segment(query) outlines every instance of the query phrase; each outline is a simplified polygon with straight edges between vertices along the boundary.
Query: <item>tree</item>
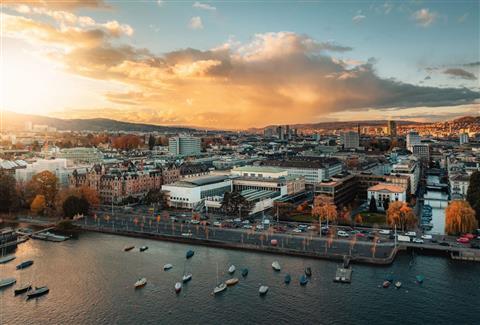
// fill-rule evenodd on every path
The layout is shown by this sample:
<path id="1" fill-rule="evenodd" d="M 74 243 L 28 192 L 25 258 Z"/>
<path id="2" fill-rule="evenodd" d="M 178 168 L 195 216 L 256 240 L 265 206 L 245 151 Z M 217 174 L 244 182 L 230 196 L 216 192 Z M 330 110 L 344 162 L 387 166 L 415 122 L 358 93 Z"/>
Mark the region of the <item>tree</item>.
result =
<path id="1" fill-rule="evenodd" d="M 65 219 L 66 218 L 71 218 L 76 215 L 81 214 L 87 214 L 89 210 L 90 207 L 88 201 L 83 197 L 78 198 L 78 197 L 72 195 L 67 198 L 63 204 L 63 210 Z"/>
<path id="2" fill-rule="evenodd" d="M 395 201 L 390 204 L 387 213 L 387 221 L 389 225 L 393 228 L 395 226 L 403 231 L 412 227 L 416 225 L 417 220 L 411 208 L 404 202 L 399 201 Z"/>
<path id="3" fill-rule="evenodd" d="M 90 207 L 95 207 L 99 205 L 100 204 L 100 200 L 98 192 L 96 190 L 86 186 L 83 186 L 79 188 L 80 196 L 86 200 L 88 201 Z"/>
<path id="4" fill-rule="evenodd" d="M 377 212 L 377 206 L 375 197 L 372 195 L 370 200 L 369 207 L 369 211 L 372 212 Z"/>
<path id="5" fill-rule="evenodd" d="M 29 191 L 35 195 L 40 195 L 44 196 L 46 208 L 54 208 L 55 199 L 58 192 L 58 178 L 54 174 L 49 171 L 43 171 L 33 176 L 31 181 L 27 185 Z"/>
<path id="6" fill-rule="evenodd" d="M 43 214 L 46 208 L 46 201 L 44 196 L 42 195 L 36 195 L 31 204 L 30 208 L 33 213 L 38 215 Z"/>
<path id="7" fill-rule="evenodd" d="M 162 208 L 167 205 L 166 204 L 166 199 L 165 192 L 159 189 L 150 189 L 144 198 L 144 203 L 149 205 L 153 204 L 157 204 L 158 208 Z"/>
<path id="8" fill-rule="evenodd" d="M 469 187 L 468 187 L 466 199 L 469 203 L 475 212 L 478 223 L 480 223 L 480 171 L 476 171 L 470 176 Z"/>
<path id="9" fill-rule="evenodd" d="M 149 150 L 153 150 L 154 147 L 156 143 L 155 136 L 154 138 L 153 134 L 151 134 L 149 135 L 148 144 Z"/>
<path id="10" fill-rule="evenodd" d="M 16 182 L 14 177 L 10 175 L 6 175 L 0 174 L 0 212 L 9 212 L 14 209 L 18 207 L 19 201 L 19 197 L 16 188 Z"/>
<path id="11" fill-rule="evenodd" d="M 337 220 L 337 209 L 331 198 L 321 195 L 315 197 L 314 202 L 314 206 L 312 210 L 312 216 L 319 219 L 319 223 L 321 224 L 322 220 L 330 221 L 333 222 Z"/>
<path id="12" fill-rule="evenodd" d="M 459 200 L 455 200 L 450 203 L 446 209 L 446 218 L 445 231 L 450 234 L 469 233 L 478 228 L 478 223 L 475 217 L 475 212 L 474 210 L 467 201 Z"/>
<path id="13" fill-rule="evenodd" d="M 384 211 L 387 211 L 389 207 L 390 201 L 389 197 L 388 197 L 384 199 L 383 204 Z"/>
<path id="14" fill-rule="evenodd" d="M 357 225 L 361 225 L 363 223 L 363 219 L 361 215 L 359 214 L 357 214 L 354 220 L 356 226 Z"/>
<path id="15" fill-rule="evenodd" d="M 229 215 L 235 215 L 239 214 L 241 218 L 242 217 L 246 217 L 254 207 L 254 203 L 248 200 L 244 197 L 237 190 L 232 192 L 225 192 L 223 200 L 221 206 L 222 211 Z"/>

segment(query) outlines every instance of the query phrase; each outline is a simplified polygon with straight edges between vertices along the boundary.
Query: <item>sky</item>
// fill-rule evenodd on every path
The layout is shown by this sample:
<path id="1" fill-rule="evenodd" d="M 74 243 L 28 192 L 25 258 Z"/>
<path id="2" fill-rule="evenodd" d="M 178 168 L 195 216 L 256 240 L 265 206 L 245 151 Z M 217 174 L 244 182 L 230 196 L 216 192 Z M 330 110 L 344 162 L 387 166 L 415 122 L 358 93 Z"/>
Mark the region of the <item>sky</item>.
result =
<path id="1" fill-rule="evenodd" d="M 68 118 L 85 118 L 102 117 L 134 122 L 230 129 L 240 129 L 277 124 L 310 123 L 332 121 L 386 119 L 433 121 L 480 114 L 480 1 L 435 1 L 406 0 L 402 1 L 267 1 L 138 1 L 66 0 L 62 1 L 22 0 L 4 0 L 1 6 L 0 106 L 3 110 Z"/>

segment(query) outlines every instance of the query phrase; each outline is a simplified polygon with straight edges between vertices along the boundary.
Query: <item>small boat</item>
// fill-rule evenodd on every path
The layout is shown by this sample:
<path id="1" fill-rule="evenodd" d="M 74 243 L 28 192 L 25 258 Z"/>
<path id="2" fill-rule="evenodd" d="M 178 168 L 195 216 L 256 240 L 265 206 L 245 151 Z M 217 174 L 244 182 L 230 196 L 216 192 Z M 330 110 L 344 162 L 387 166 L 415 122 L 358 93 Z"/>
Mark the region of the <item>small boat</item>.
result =
<path id="1" fill-rule="evenodd" d="M 17 257 L 13 255 L 6 255 L 8 256 L 3 256 L 5 257 L 0 258 L 0 264 L 4 264 L 9 262 L 15 259 Z"/>
<path id="2" fill-rule="evenodd" d="M 173 266 L 172 264 L 165 264 L 163 267 L 164 271 L 170 270 Z"/>
<path id="3" fill-rule="evenodd" d="M 388 274 L 385 278 L 385 280 L 389 282 L 393 282 L 394 279 L 392 274 Z"/>
<path id="4" fill-rule="evenodd" d="M 239 279 L 237 278 L 232 278 L 227 280 L 226 279 L 225 284 L 228 286 L 232 286 L 238 283 L 239 281 Z"/>
<path id="5" fill-rule="evenodd" d="M 423 284 L 424 279 L 425 279 L 423 275 L 417 275 L 416 278 L 417 283 L 421 284 L 422 282 Z"/>
<path id="6" fill-rule="evenodd" d="M 385 288 L 388 288 L 390 286 L 391 282 L 389 281 L 384 281 L 382 285 L 384 289 Z"/>
<path id="7" fill-rule="evenodd" d="M 18 295 L 25 293 L 31 290 L 32 287 L 31 284 L 26 284 L 26 285 L 18 287 L 19 288 L 14 289 L 14 294 L 15 296 Z"/>
<path id="8" fill-rule="evenodd" d="M 25 261 L 16 266 L 17 271 L 18 270 L 26 268 L 30 266 L 34 263 L 32 260 L 28 260 L 26 261 Z"/>
<path id="9" fill-rule="evenodd" d="M 186 273 L 188 274 L 184 274 L 182 278 L 183 283 L 185 283 L 191 280 L 192 278 L 192 274 L 190 273 Z"/>
<path id="10" fill-rule="evenodd" d="M 397 289 L 401 288 L 402 284 L 400 281 L 396 281 L 398 282 L 395 282 L 395 286 Z"/>
<path id="11" fill-rule="evenodd" d="M 304 271 L 306 276 L 310 277 L 312 274 L 312 272 L 310 267 L 306 267 Z"/>
<path id="12" fill-rule="evenodd" d="M 276 239 L 272 239 L 271 242 L 272 247 L 273 246 L 277 246 L 278 244 L 278 240 Z"/>
<path id="13" fill-rule="evenodd" d="M 141 247 L 140 247 L 139 251 L 142 252 L 146 251 L 148 248 L 148 246 L 143 246 Z"/>
<path id="14" fill-rule="evenodd" d="M 235 272 L 236 268 L 234 265 L 231 265 L 228 270 L 228 273 L 233 274 Z"/>
<path id="15" fill-rule="evenodd" d="M 135 289 L 141 288 L 145 286 L 147 282 L 147 279 L 145 278 L 141 278 L 137 280 L 134 285 Z"/>
<path id="16" fill-rule="evenodd" d="M 289 284 L 291 282 L 291 278 L 290 274 L 287 273 L 284 278 L 284 282 L 285 284 Z"/>
<path id="17" fill-rule="evenodd" d="M 247 276 L 249 271 L 248 268 L 243 268 L 241 273 L 243 277 L 246 277 Z"/>
<path id="18" fill-rule="evenodd" d="M 12 285 L 16 283 L 16 279 L 14 278 L 4 278 L 6 279 L 1 279 L 0 282 L 0 288 L 4 288 Z"/>
<path id="19" fill-rule="evenodd" d="M 127 246 L 125 247 L 124 248 L 125 253 L 126 252 L 131 250 L 135 248 L 135 246 Z"/>
<path id="20" fill-rule="evenodd" d="M 193 257 L 194 253 L 194 251 L 192 250 L 188 250 L 186 253 L 186 258 L 188 259 L 192 257 Z"/>
<path id="21" fill-rule="evenodd" d="M 223 283 L 219 283 L 214 289 L 213 292 L 214 294 L 218 294 L 218 293 L 222 292 L 227 289 L 227 285 L 226 284 L 222 282 Z"/>
<path id="22" fill-rule="evenodd" d="M 261 285 L 259 288 L 259 294 L 262 295 L 266 295 L 269 289 L 269 287 L 264 285 Z"/>
<path id="23" fill-rule="evenodd" d="M 276 271 L 280 271 L 281 269 L 281 267 L 278 261 L 274 261 L 272 264 L 272 268 Z"/>
<path id="24" fill-rule="evenodd" d="M 41 296 L 48 293 L 49 291 L 48 287 L 44 286 L 43 287 L 35 288 L 36 289 L 28 293 L 27 294 L 27 299 L 29 299 Z"/>
<path id="25" fill-rule="evenodd" d="M 300 285 L 305 286 L 308 282 L 308 280 L 306 276 L 304 275 L 303 274 L 300 278 L 299 283 L 300 281 Z"/>
<path id="26" fill-rule="evenodd" d="M 182 284 L 180 282 L 176 282 L 175 285 L 175 292 L 178 293 L 180 292 L 182 288 Z"/>

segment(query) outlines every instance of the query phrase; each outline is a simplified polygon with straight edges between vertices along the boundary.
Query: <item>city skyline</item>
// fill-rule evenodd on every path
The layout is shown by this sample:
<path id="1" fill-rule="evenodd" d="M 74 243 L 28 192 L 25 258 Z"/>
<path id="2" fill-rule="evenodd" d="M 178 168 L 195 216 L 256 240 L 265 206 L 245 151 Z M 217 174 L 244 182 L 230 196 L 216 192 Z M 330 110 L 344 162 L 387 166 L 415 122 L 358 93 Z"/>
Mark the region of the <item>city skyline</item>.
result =
<path id="1" fill-rule="evenodd" d="M 478 1 L 450 2 L 439 1 L 405 2 L 384 1 L 316 2 L 299 3 L 275 1 L 270 2 L 162 1 L 72 1 L 66 2 L 6 1 L 2 8 L 2 110 L 67 118 L 103 117 L 118 120 L 153 124 L 238 129 L 271 125 L 337 121 L 386 119 L 424 121 L 446 120 L 466 115 L 477 115 L 479 111 L 479 36 Z"/>

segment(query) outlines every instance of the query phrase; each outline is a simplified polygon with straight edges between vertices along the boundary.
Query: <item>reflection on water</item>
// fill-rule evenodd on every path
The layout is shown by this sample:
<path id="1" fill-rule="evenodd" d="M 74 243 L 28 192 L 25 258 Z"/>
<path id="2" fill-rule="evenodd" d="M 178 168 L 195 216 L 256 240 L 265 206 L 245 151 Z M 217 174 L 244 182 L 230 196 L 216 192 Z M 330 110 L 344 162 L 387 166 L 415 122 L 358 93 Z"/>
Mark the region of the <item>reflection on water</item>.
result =
<path id="1" fill-rule="evenodd" d="M 25 301 L 23 297 L 14 297 L 12 287 L 0 292 L 0 324 L 198 324 L 253 323 L 362 324 L 378 323 L 383 324 L 413 324 L 432 322 L 439 324 L 478 324 L 480 276 L 480 265 L 454 262 L 442 257 L 416 256 L 412 264 L 412 256 L 406 254 L 399 257 L 393 266 L 385 267 L 354 265 L 353 282 L 349 285 L 336 284 L 332 281 L 337 264 L 333 262 L 220 249 L 124 237 L 89 233 L 80 235 L 80 239 L 57 243 L 30 241 L 19 246 L 16 252 L 17 260 L 0 266 L 0 278 L 15 276 L 18 282 L 32 281 L 35 286 L 49 285 L 50 291 L 48 295 L 32 301 Z M 227 267 L 235 263 L 240 283 L 227 289 L 221 296 L 213 297 L 211 293 L 216 283 L 216 262 L 223 279 L 228 278 Z M 192 281 L 185 285 L 178 296 L 174 291 L 174 284 L 181 279 L 185 262 L 194 275 Z M 390 274 L 404 283 L 401 290 L 379 288 L 386 274 Z M 309 283 L 304 287 L 299 286 L 298 280 L 306 266 L 311 266 L 313 274 Z M 25 259 L 33 259 L 36 263 L 28 269 L 16 272 L 15 265 Z M 146 277 L 149 281 L 144 289 L 134 290 L 133 285 L 139 277 Z M 265 284 L 271 287 L 266 297 L 259 297 L 258 290 L 259 284 Z M 278 260 L 282 267 L 282 272 L 274 272 L 271 267 L 272 260 Z M 185 253 L 190 247 L 196 251 L 192 259 L 185 261 Z M 284 272 L 292 274 L 292 281 L 288 286 L 283 283 Z M 240 269 L 247 266 L 250 272 L 245 280 L 240 276 Z M 424 274 L 424 285 L 415 284 L 416 274 Z M 130 243 L 137 249 L 125 253 L 122 248 Z M 169 272 L 162 271 L 166 262 L 175 265 Z M 143 245 L 148 245 L 149 249 L 141 254 L 137 248 Z"/>

